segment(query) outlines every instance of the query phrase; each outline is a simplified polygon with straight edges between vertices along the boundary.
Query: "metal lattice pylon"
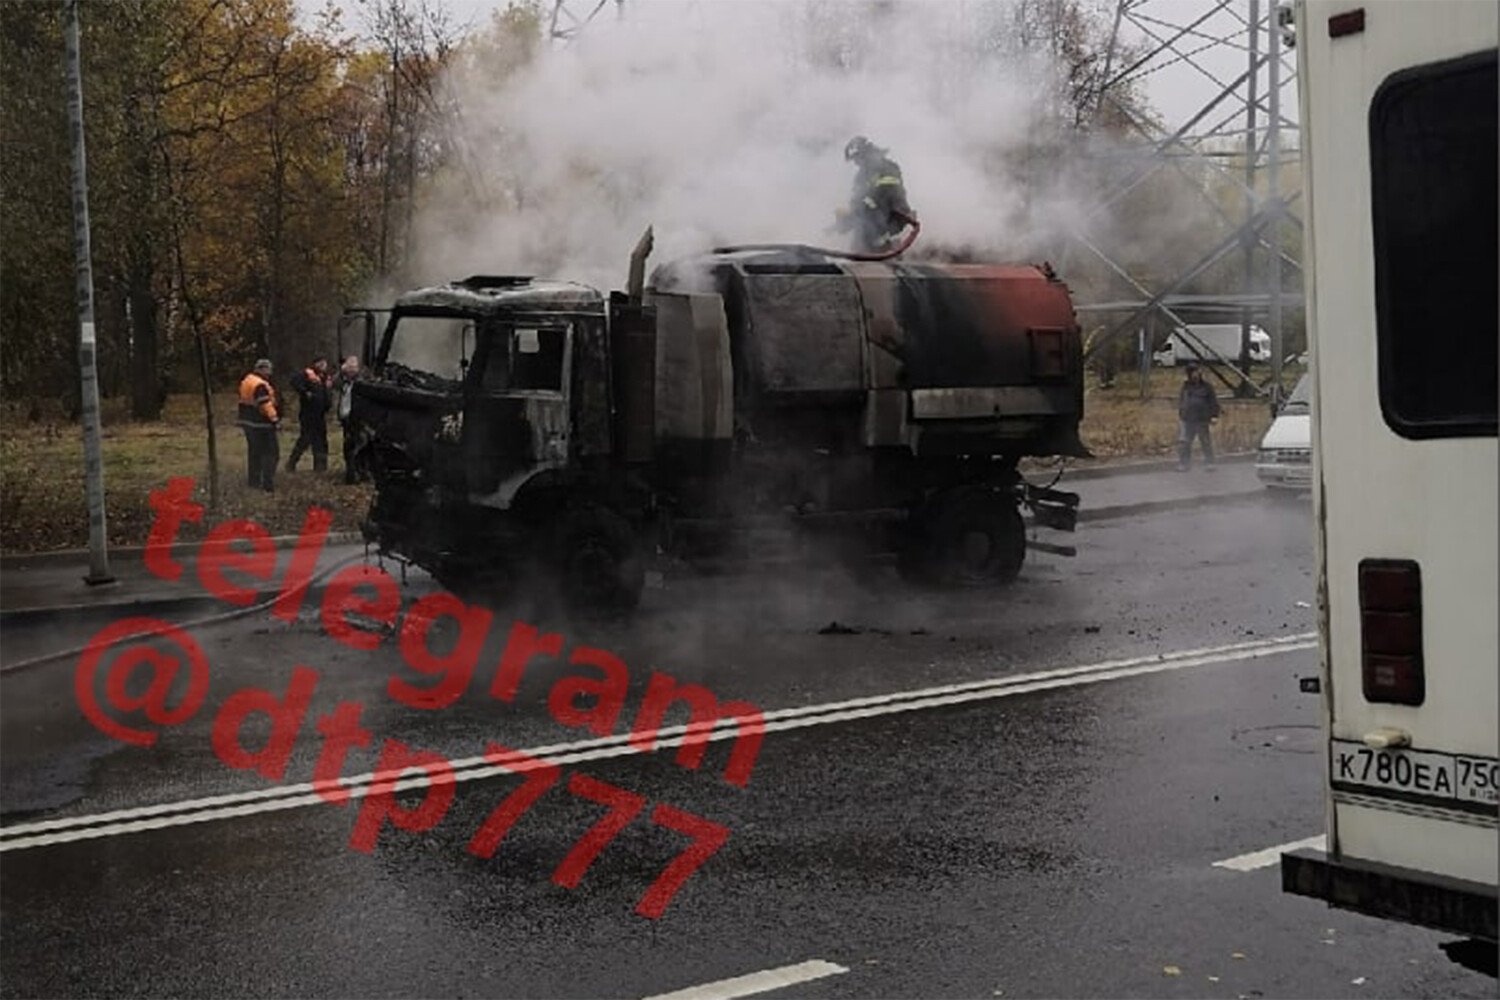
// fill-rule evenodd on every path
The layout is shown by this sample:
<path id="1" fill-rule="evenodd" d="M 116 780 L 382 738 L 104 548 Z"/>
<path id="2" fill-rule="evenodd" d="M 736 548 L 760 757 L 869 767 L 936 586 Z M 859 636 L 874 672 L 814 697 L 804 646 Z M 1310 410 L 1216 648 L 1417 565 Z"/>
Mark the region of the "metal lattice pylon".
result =
<path id="1" fill-rule="evenodd" d="M 610 0 L 555 0 L 549 23 L 549 34 L 554 44 L 567 45 L 577 38 L 599 15 L 604 8 L 609 5 Z M 613 0 L 618 17 L 623 17 L 624 0 Z"/>
<path id="2" fill-rule="evenodd" d="M 1098 102 L 1110 104 L 1148 144 L 1143 162 L 1094 205 L 1090 217 L 1110 208 L 1158 171 L 1171 168 L 1186 176 L 1224 221 L 1235 225 L 1229 236 L 1205 248 L 1194 264 L 1153 288 L 1133 275 L 1084 229 L 1073 233 L 1076 243 L 1131 288 L 1139 298 L 1082 305 L 1079 309 L 1119 317 L 1087 349 L 1091 357 L 1156 314 L 1178 328 L 1188 327 L 1173 307 L 1238 312 L 1246 330 L 1252 315 L 1264 315 L 1272 342 L 1272 376 L 1267 387 L 1256 391 L 1279 398 L 1283 357 L 1282 312 L 1284 304 L 1301 298 L 1282 287 L 1285 266 L 1300 274 L 1300 263 L 1280 245 L 1281 223 L 1302 224 L 1291 210 L 1301 191 L 1286 191 L 1281 171 L 1284 137 L 1297 131 L 1297 123 L 1283 112 L 1283 93 L 1295 79 L 1295 61 L 1287 57 L 1293 43 L 1289 6 L 1282 0 L 1213 0 L 1195 5 L 1176 0 L 1118 0 Z M 1111 92 L 1179 63 L 1190 68 L 1212 88 L 1201 108 L 1172 130 L 1131 113 Z M 1204 272 L 1237 251 L 1244 255 L 1243 282 L 1238 294 L 1187 295 L 1182 290 Z M 1205 178 L 1226 182 L 1243 194 L 1247 205 L 1244 220 L 1232 220 L 1208 189 Z M 1232 386 L 1239 391 L 1256 389 L 1248 373 L 1189 335 L 1184 338 L 1195 354 L 1224 362 L 1240 381 Z M 1227 50 L 1244 53 L 1244 70 L 1232 79 L 1207 65 L 1210 54 L 1223 56 Z M 1144 45 L 1144 53 L 1115 69 L 1124 33 L 1136 35 Z M 1263 251 L 1268 263 L 1264 290 L 1255 286 L 1254 258 Z M 1229 154 L 1213 146 L 1243 135 L 1243 153 Z M 1242 159 L 1243 176 L 1221 162 L 1228 155 Z M 1151 358 L 1144 336 L 1140 348 L 1143 373 Z M 1199 166 L 1197 175 L 1184 169 L 1184 161 Z M 1263 173 L 1267 190 L 1258 188 Z"/>

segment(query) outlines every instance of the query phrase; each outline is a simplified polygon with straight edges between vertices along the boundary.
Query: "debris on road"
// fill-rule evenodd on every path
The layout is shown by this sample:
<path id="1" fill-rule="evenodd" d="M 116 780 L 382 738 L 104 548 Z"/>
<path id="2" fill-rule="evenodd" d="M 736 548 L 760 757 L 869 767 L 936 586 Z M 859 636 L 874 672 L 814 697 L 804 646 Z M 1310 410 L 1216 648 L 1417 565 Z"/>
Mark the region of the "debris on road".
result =
<path id="1" fill-rule="evenodd" d="M 818 635 L 851 635 L 860 634 L 863 630 L 856 628 L 843 625 L 834 620 L 826 626 L 818 630 Z"/>
<path id="2" fill-rule="evenodd" d="M 1181 975 L 1181 969 L 1175 965 L 1166 965 L 1163 969 L 1163 976 L 1176 977 Z"/>

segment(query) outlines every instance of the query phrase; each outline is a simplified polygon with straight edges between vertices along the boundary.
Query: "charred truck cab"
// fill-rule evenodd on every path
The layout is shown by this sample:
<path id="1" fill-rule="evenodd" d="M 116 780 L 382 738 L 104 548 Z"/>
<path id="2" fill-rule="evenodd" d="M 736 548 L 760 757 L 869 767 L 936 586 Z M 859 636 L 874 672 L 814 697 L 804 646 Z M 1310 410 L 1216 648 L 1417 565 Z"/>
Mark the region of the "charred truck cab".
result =
<path id="1" fill-rule="evenodd" d="M 1068 290 L 1047 267 L 855 262 L 797 246 L 722 251 L 673 262 L 642 281 L 649 231 L 634 257 L 629 292 L 606 295 L 581 285 L 522 277 L 479 277 L 403 295 L 394 305 L 369 377 L 355 385 L 354 415 L 378 490 L 364 533 L 385 553 L 419 564 L 449 586 L 522 578 L 555 581 L 576 603 L 630 607 L 639 599 L 646 563 L 660 556 L 698 560 L 760 553 L 766 536 L 818 537 L 864 553 L 893 553 L 906 576 L 947 586 L 994 586 L 1017 576 L 1027 547 L 1023 506 L 1041 526 L 1073 530 L 1077 495 L 1029 486 L 1016 471 L 1023 456 L 1088 456 L 1077 434 L 1084 401 L 1080 336 Z"/>

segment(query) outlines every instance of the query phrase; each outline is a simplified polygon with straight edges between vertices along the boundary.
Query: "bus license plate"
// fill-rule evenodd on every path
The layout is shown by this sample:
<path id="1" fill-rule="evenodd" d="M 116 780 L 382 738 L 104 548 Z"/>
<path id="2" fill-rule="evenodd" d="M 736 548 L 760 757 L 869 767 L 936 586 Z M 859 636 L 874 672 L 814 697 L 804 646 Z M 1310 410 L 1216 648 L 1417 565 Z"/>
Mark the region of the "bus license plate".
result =
<path id="1" fill-rule="evenodd" d="M 1494 759 L 1406 749 L 1373 749 L 1359 742 L 1336 740 L 1332 742 L 1331 764 L 1334 783 L 1384 789 L 1458 801 L 1490 803 L 1500 802 L 1500 764 Z"/>

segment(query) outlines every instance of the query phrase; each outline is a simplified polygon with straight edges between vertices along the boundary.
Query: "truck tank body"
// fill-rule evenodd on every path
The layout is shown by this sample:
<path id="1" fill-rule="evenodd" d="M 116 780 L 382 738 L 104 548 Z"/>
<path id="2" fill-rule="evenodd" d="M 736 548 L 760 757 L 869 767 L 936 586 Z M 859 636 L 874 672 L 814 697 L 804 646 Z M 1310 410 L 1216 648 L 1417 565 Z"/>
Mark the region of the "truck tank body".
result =
<path id="1" fill-rule="evenodd" d="M 1068 291 L 1047 269 L 1027 266 L 876 263 L 841 260 L 797 247 L 784 250 L 721 253 L 671 262 L 652 274 L 651 290 L 658 295 L 715 295 L 722 299 L 734 374 L 735 426 L 754 433 L 757 425 L 788 422 L 799 409 L 825 427 L 841 413 L 855 421 L 849 446 L 902 449 L 913 455 L 1088 456 L 1077 434 L 1083 403 L 1081 338 Z M 671 323 L 660 323 L 660 338 L 680 338 Z"/>

